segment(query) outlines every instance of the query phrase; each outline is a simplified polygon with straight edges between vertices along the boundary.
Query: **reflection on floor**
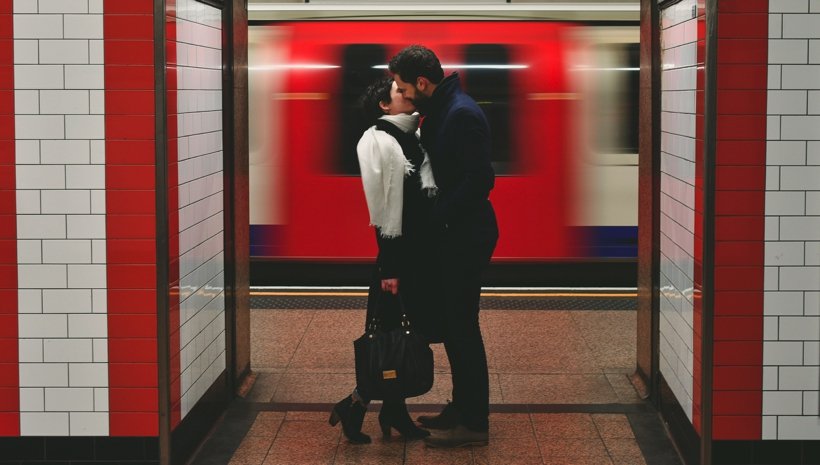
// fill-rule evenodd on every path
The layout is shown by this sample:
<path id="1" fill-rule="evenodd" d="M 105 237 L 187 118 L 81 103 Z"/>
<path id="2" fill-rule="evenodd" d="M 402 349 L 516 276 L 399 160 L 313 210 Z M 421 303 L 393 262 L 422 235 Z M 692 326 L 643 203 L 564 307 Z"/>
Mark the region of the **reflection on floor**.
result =
<path id="1" fill-rule="evenodd" d="M 321 310 L 253 309 L 251 320 L 253 388 L 233 404 L 220 425 L 192 463 L 196 465 L 236 464 L 259 465 L 361 464 L 365 465 L 514 464 L 681 464 L 656 412 L 637 395 L 628 378 L 635 368 L 636 311 L 599 311 L 481 310 L 481 322 L 488 358 L 491 386 L 490 446 L 448 450 L 426 448 L 421 441 L 406 442 L 397 435 L 390 439 L 381 438 L 375 413 L 368 413 L 363 430 L 375 440 L 369 445 L 349 445 L 337 427 L 329 427 L 327 419 L 331 405 L 351 392 L 354 381 L 352 341 L 363 332 L 364 310 Z M 431 393 L 407 401 L 413 418 L 421 412 L 435 412 L 450 398 L 451 376 L 442 345 L 434 345 L 437 378 Z M 380 405 L 374 402 L 370 411 L 376 412 Z"/>

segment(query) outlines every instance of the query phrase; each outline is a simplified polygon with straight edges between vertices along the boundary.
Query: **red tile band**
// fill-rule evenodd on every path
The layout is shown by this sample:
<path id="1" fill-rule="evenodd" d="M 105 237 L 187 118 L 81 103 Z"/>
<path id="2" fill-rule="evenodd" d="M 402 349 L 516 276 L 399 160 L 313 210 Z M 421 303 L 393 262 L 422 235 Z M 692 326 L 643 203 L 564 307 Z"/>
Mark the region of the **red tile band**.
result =
<path id="1" fill-rule="evenodd" d="M 13 1 L 0 1 L 0 301 L 0 383 L 0 436 L 20 436 L 18 325 L 16 207 L 15 144 L 15 117 L 13 69 L 14 44 L 13 39 Z"/>
<path id="2" fill-rule="evenodd" d="M 107 250 L 109 386 L 110 436 L 157 436 L 159 423 L 157 393 L 157 318 L 156 271 L 155 140 L 153 46 L 153 2 L 149 0 L 104 0 L 105 69 L 106 195 L 106 216 Z"/>

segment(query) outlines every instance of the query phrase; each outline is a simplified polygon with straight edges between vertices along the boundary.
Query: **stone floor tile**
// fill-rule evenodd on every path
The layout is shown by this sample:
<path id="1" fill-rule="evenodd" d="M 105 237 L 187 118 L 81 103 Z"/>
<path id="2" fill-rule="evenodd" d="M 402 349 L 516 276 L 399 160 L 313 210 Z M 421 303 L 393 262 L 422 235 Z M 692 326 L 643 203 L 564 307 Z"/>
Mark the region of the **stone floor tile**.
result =
<path id="1" fill-rule="evenodd" d="M 501 387 L 504 403 L 536 403 L 559 404 L 584 404 L 617 403 L 617 397 L 611 387 L 604 374 L 500 374 Z"/>
<path id="2" fill-rule="evenodd" d="M 272 437 L 246 436 L 242 441 L 237 449 L 233 454 L 232 459 L 250 461 L 252 461 L 260 457 L 264 460 L 273 442 L 274 438 Z"/>
<path id="3" fill-rule="evenodd" d="M 531 414 L 535 434 L 539 441 L 544 441 L 550 438 L 579 439 L 595 439 L 599 438 L 599 434 L 589 414 L 567 414 L 548 413 L 544 414 Z"/>
<path id="4" fill-rule="evenodd" d="M 619 438 L 634 439 L 634 433 L 626 415 L 620 414 L 593 414 L 592 418 L 596 426 L 601 437 L 605 439 L 610 438 Z"/>
<path id="5" fill-rule="evenodd" d="M 629 311 L 575 311 L 570 314 L 576 326 L 575 333 L 581 336 L 591 349 L 595 362 L 602 370 L 610 372 L 615 370 L 634 371 L 636 351 L 637 313 Z"/>
<path id="6" fill-rule="evenodd" d="M 623 373 L 605 373 L 606 377 L 617 397 L 619 403 L 639 403 L 643 402 L 638 393 L 632 384 L 628 375 Z"/>
<path id="7" fill-rule="evenodd" d="M 336 443 L 338 443 L 341 432 L 341 427 L 331 427 L 327 421 L 317 421 L 285 420 L 282 424 L 276 438 L 286 438 L 290 437 L 314 440 L 327 440 Z"/>
<path id="8" fill-rule="evenodd" d="M 330 411 L 287 411 L 285 415 L 284 419 L 288 421 L 322 421 L 327 422 L 330 415 Z"/>
<path id="9" fill-rule="evenodd" d="M 335 403 L 350 394 L 355 383 L 355 378 L 349 374 L 325 373 L 306 374 L 294 373 L 286 373 L 282 377 L 271 402 L 286 403 Z"/>
<path id="10" fill-rule="evenodd" d="M 251 402 L 269 402 L 272 398 L 282 374 L 280 373 L 260 372 L 255 374 L 255 381 L 249 393 L 245 396 L 245 400 Z"/>
<path id="11" fill-rule="evenodd" d="M 289 366 L 289 369 L 309 368 L 313 369 L 334 370 L 348 369 L 354 366 L 353 341 L 362 335 L 364 324 L 364 312 L 357 310 L 317 310 L 302 338 Z"/>
<path id="12" fill-rule="evenodd" d="M 609 457 L 574 457 L 570 458 L 564 457 L 552 457 L 543 461 L 544 465 L 612 465 L 613 463 Z"/>
<path id="13" fill-rule="evenodd" d="M 338 445 L 338 441 L 334 441 L 287 437 L 278 438 L 274 441 L 264 462 L 264 465 L 332 465 Z"/>
<path id="14" fill-rule="evenodd" d="M 228 465 L 261 465 L 264 461 L 267 455 L 258 455 L 254 456 L 240 457 L 233 456 L 228 463 Z"/>
<path id="15" fill-rule="evenodd" d="M 283 368 L 287 367 L 316 311 L 310 310 L 251 310 L 251 368 L 256 371 L 261 368 Z"/>
<path id="16" fill-rule="evenodd" d="M 535 434 L 532 423 L 529 420 L 525 422 L 521 421 L 496 421 L 491 418 L 490 421 L 490 438 L 494 440 L 497 438 L 535 438 Z"/>
<path id="17" fill-rule="evenodd" d="M 415 441 L 407 443 L 405 451 L 405 465 L 469 465 L 473 463 L 473 455 L 470 448 L 460 448 L 452 449 L 432 448 L 426 447 L 422 441 Z"/>
<path id="18" fill-rule="evenodd" d="M 478 458 L 485 457 L 489 458 L 491 462 L 496 462 L 498 458 L 520 459 L 529 458 L 534 461 L 541 462 L 541 454 L 538 445 L 534 437 L 504 438 L 499 438 L 491 437 L 487 447 L 477 447 L 473 449 L 473 456 Z"/>
<path id="19" fill-rule="evenodd" d="M 257 436 L 273 438 L 277 435 L 281 424 L 285 416 L 284 412 L 260 412 L 257 416 L 252 426 L 245 437 L 253 437 Z"/>
<path id="20" fill-rule="evenodd" d="M 619 463 L 623 462 L 632 463 L 644 463 L 643 455 L 635 439 L 604 438 L 604 443 L 608 451 L 614 462 Z"/>
<path id="21" fill-rule="evenodd" d="M 544 461 L 551 460 L 558 458 L 564 459 L 591 458 L 608 458 L 609 456 L 603 442 L 598 438 L 573 439 L 563 438 L 546 438 L 537 440 Z"/>

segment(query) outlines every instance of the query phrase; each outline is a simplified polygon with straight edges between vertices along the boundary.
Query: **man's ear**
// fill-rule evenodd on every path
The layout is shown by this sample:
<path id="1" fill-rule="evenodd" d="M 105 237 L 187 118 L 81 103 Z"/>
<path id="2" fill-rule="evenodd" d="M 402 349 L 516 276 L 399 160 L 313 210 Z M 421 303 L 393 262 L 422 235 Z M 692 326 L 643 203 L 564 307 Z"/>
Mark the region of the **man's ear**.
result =
<path id="1" fill-rule="evenodd" d="M 383 112 L 387 114 L 389 111 L 389 106 L 387 103 L 379 101 L 379 106 Z"/>
<path id="2" fill-rule="evenodd" d="M 430 82 L 426 77 L 420 76 L 417 78 L 416 87 L 423 93 L 425 92 Z"/>

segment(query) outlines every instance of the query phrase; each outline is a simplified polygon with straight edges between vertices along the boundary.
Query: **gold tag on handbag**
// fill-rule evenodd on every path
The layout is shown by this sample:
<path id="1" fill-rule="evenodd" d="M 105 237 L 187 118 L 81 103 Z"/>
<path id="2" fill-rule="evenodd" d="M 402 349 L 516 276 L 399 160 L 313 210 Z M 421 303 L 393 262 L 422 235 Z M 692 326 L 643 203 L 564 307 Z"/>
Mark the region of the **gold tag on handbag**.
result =
<path id="1" fill-rule="evenodd" d="M 387 371 L 383 371 L 383 379 L 396 379 L 397 375 L 396 370 L 385 370 Z"/>

